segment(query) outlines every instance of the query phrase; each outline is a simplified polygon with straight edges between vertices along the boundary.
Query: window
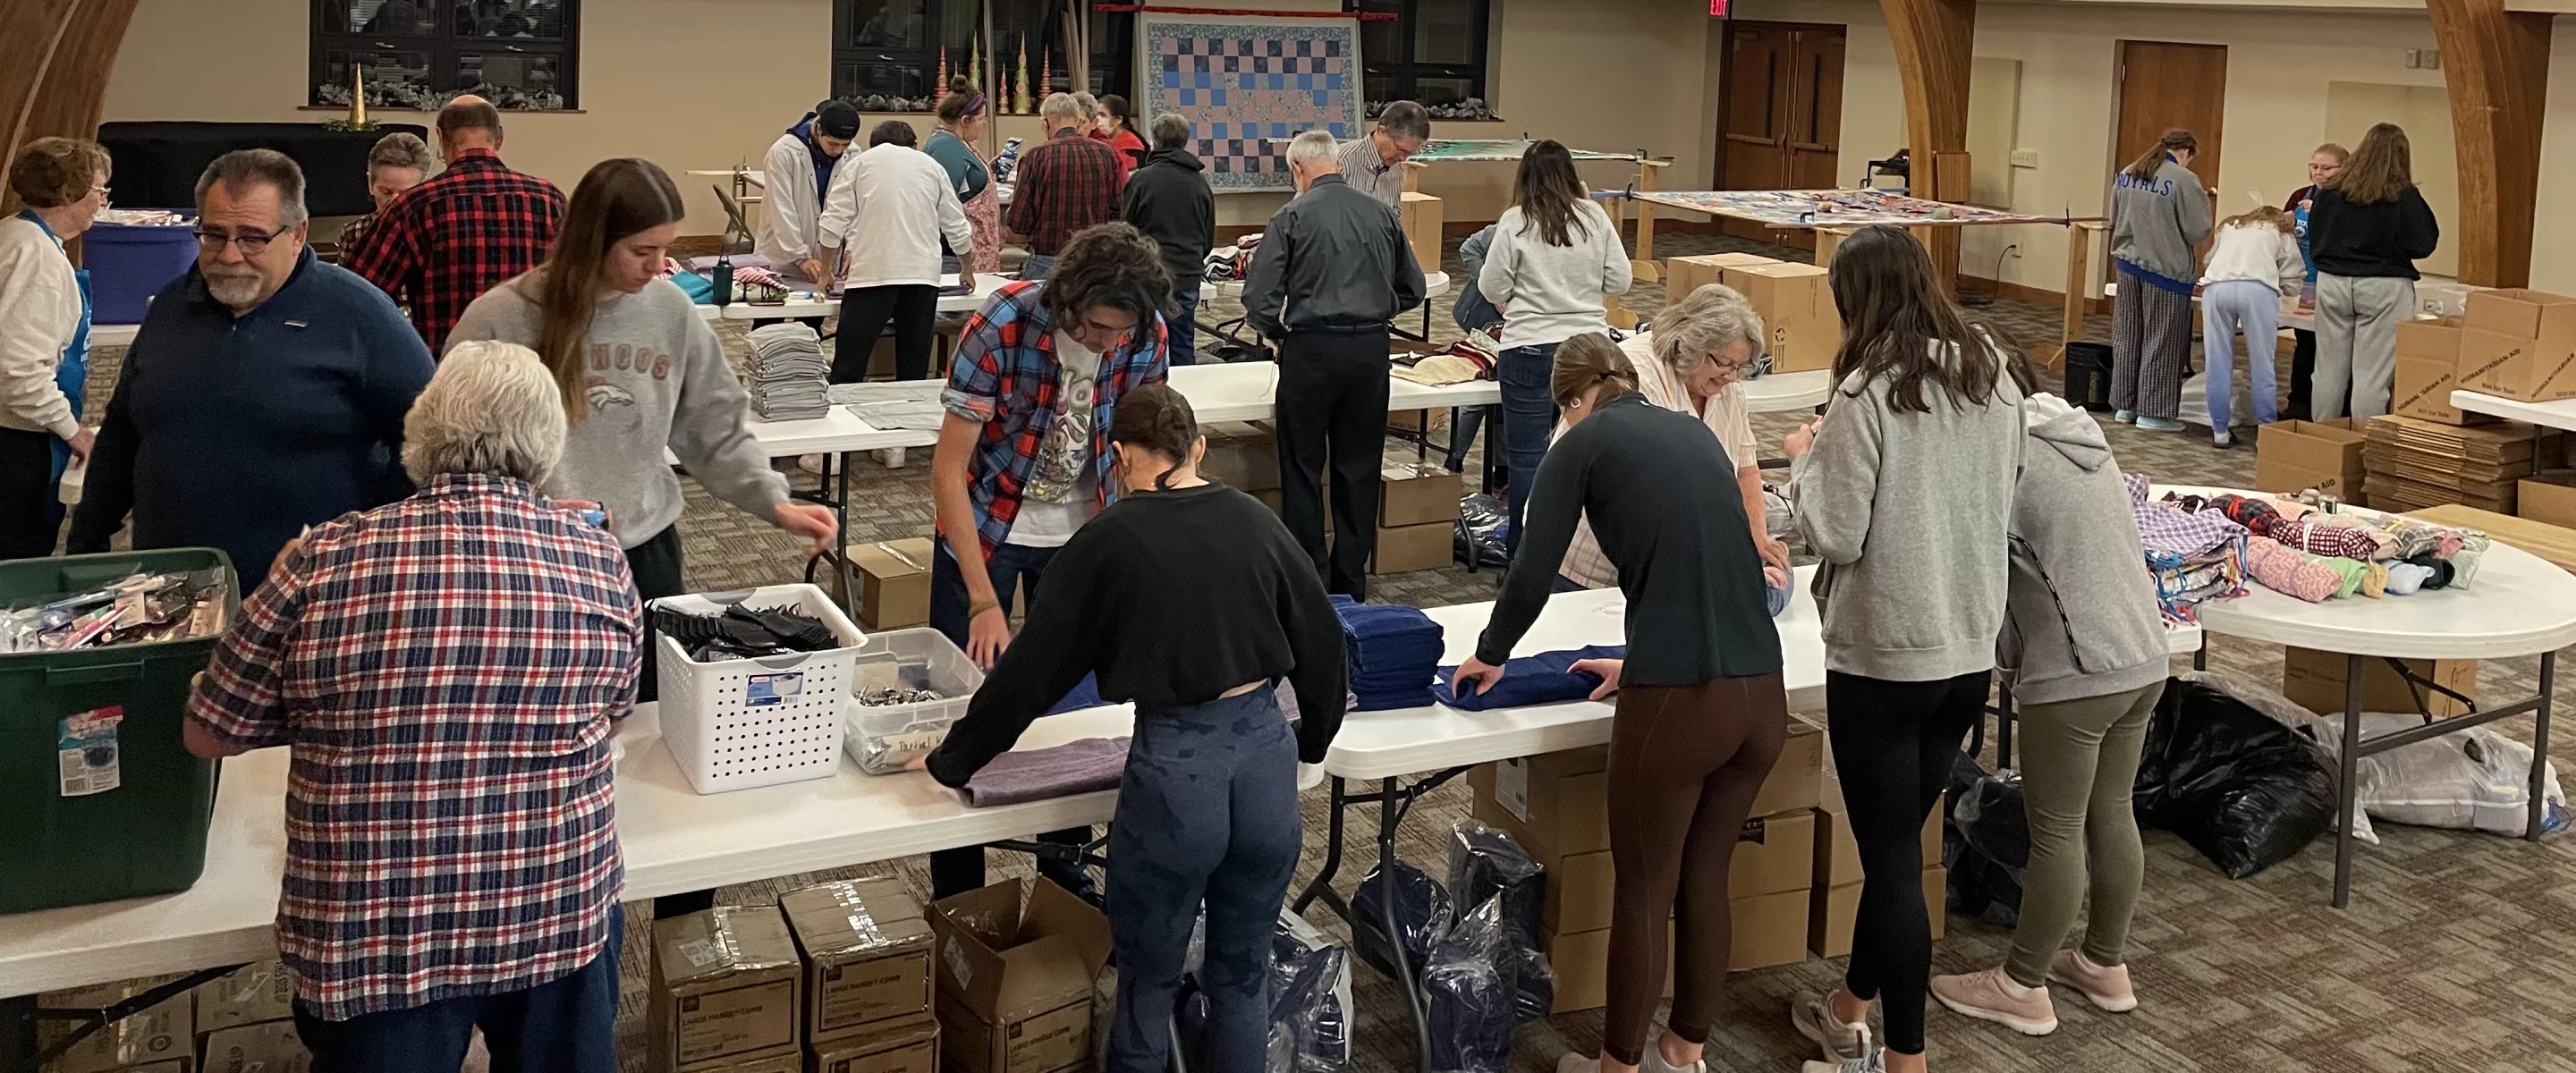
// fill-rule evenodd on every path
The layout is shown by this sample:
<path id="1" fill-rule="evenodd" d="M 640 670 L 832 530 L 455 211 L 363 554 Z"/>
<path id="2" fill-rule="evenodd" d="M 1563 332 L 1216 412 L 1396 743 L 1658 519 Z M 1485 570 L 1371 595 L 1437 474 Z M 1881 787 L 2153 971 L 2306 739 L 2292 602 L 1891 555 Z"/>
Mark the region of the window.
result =
<path id="1" fill-rule="evenodd" d="M 1414 100 L 1430 108 L 1438 118 L 1486 118 L 1489 0 L 1355 0 L 1352 10 L 1395 16 L 1363 20 L 1361 24 L 1362 53 L 1365 69 L 1365 93 L 1372 116 L 1390 100 Z"/>
<path id="2" fill-rule="evenodd" d="M 577 37 L 579 0 L 312 0 L 311 105 L 346 106 L 351 100 L 352 65 L 363 65 L 370 106 L 432 110 L 464 92 L 482 95 L 504 110 L 553 110 L 577 107 Z"/>
<path id="3" fill-rule="evenodd" d="M 967 73 L 970 59 L 981 51 L 986 0 L 835 0 L 833 94 L 869 112 L 929 112 L 946 89 L 937 79 L 943 65 L 953 76 Z M 1075 89 L 1064 50 L 1066 6 L 1058 0 L 990 0 L 995 56 L 985 59 L 1007 99 L 1024 46 L 1032 98 Z M 1096 94 L 1125 92 L 1132 79 L 1134 22 L 1130 13 L 1090 12 L 1090 90 Z"/>

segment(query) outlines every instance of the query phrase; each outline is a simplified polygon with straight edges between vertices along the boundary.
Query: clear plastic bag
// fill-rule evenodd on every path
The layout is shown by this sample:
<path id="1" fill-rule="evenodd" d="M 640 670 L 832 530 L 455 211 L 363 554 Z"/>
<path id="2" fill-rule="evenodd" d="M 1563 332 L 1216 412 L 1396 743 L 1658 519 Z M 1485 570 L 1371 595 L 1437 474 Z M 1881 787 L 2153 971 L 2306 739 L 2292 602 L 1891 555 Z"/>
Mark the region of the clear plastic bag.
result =
<path id="1" fill-rule="evenodd" d="M 1407 963 L 1418 976 L 1423 970 L 1434 942 L 1449 930 L 1454 911 L 1450 893 L 1442 883 L 1405 861 L 1395 861 L 1395 877 L 1400 899 L 1399 928 Z M 1380 870 L 1372 867 L 1351 902 L 1355 920 L 1353 929 L 1354 947 L 1361 960 L 1389 977 L 1395 976 L 1391 953 L 1387 945 L 1387 915 Z"/>
<path id="2" fill-rule="evenodd" d="M 1501 916 L 1516 945 L 1536 949 L 1544 910 L 1545 880 L 1543 867 L 1507 833 L 1473 819 L 1461 819 L 1454 824 L 1449 844 L 1448 887 L 1456 904 L 1479 907 L 1488 900 L 1502 899 Z"/>
<path id="3" fill-rule="evenodd" d="M 1521 963 L 1502 917 L 1500 900 L 1491 900 L 1466 915 L 1434 948 L 1423 975 L 1434 1073 L 1502 1073 L 1509 1066 L 1512 1035 L 1518 1025 L 1517 986 Z"/>
<path id="4" fill-rule="evenodd" d="M 2361 758 L 2357 766 L 2357 801 L 2366 816 L 2373 820 L 2419 826 L 2468 830 L 2518 837 L 2526 833 L 2532 748 L 2479 726 Z M 2546 836 L 2566 832 L 2573 818 L 2553 764 L 2544 769 L 2542 833 Z M 2362 723 L 2364 736 L 2378 736 L 2423 725 L 2422 715 L 2365 712 Z M 2320 716 L 2313 725 L 2318 739 L 2340 755 L 2341 720 Z M 2356 821 L 2356 835 L 2365 833 L 2360 820 Z"/>
<path id="5" fill-rule="evenodd" d="M 1508 523 L 1508 511 L 1501 498 L 1493 494 L 1480 492 L 1464 496 L 1454 538 L 1455 560 L 1481 567 L 1507 567 L 1511 559 L 1504 533 Z"/>

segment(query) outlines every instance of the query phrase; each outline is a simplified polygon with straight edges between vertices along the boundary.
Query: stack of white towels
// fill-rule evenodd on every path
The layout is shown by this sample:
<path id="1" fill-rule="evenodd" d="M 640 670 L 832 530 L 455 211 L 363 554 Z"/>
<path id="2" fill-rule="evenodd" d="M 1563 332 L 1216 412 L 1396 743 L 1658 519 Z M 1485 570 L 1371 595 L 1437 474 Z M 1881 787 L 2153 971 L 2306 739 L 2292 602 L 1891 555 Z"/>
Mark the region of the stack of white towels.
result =
<path id="1" fill-rule="evenodd" d="M 816 332 L 804 324 L 791 322 L 764 326 L 747 334 L 752 352 L 745 376 L 752 409 L 759 418 L 772 421 L 818 419 L 828 414 L 827 381 L 830 367 Z"/>

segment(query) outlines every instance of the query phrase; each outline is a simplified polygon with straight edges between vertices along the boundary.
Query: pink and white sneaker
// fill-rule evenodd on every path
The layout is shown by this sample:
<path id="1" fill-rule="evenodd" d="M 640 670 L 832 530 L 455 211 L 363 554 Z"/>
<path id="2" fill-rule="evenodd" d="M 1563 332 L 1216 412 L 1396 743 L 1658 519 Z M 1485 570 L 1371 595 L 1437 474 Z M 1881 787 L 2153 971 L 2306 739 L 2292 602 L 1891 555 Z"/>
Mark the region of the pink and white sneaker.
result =
<path id="1" fill-rule="evenodd" d="M 2046 987 L 2026 988 L 2011 980 L 2001 967 L 1968 974 L 1936 976 L 1930 980 L 1929 991 L 1942 1005 L 1964 1016 L 1999 1024 L 2026 1035 L 2043 1036 L 2054 1032 L 2058 1026 L 2051 997 Z"/>
<path id="2" fill-rule="evenodd" d="M 2125 966 L 2104 966 L 2096 964 L 2075 949 L 2060 950 L 2052 960 L 2047 979 L 2075 989 L 2097 1008 L 2106 1012 L 2123 1013 L 2134 1010 L 2138 1004 Z"/>

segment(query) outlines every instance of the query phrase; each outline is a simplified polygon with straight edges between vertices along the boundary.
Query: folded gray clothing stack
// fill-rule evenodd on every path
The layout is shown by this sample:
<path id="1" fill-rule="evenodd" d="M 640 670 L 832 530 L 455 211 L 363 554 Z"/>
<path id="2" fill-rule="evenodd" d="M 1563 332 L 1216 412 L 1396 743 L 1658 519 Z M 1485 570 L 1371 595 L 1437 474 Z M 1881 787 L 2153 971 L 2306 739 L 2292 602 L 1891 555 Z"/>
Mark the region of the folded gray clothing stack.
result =
<path id="1" fill-rule="evenodd" d="M 800 323 L 781 323 L 759 328 L 747 334 L 752 353 L 745 370 L 745 380 L 753 412 L 760 418 L 773 421 L 814 419 L 826 416 L 830 408 L 826 393 L 830 365 L 814 329 Z"/>
<path id="2" fill-rule="evenodd" d="M 994 807 L 1089 793 L 1114 788 L 1121 782 L 1130 739 L 1121 737 L 1108 739 L 1088 738 L 1045 749 L 1008 751 L 996 757 L 970 779 L 965 791 L 969 807 Z"/>

